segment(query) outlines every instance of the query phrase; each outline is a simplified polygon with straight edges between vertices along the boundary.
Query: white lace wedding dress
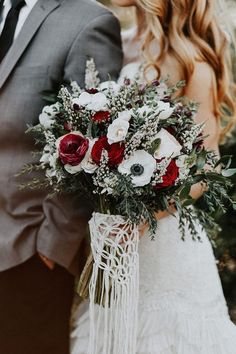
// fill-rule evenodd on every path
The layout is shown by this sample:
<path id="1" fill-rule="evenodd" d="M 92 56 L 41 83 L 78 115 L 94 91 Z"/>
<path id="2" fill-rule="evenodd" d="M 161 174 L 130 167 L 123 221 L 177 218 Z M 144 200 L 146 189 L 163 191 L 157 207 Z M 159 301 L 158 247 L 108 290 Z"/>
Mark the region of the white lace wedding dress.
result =
<path id="1" fill-rule="evenodd" d="M 160 220 L 155 240 L 151 241 L 148 236 L 141 238 L 139 246 L 140 264 L 140 277 L 137 354 L 236 354 L 236 327 L 230 320 L 221 285 L 212 248 L 207 236 L 199 225 L 198 229 L 202 242 L 193 241 L 189 232 L 186 230 L 186 239 L 182 242 L 178 227 L 178 218 L 176 214 L 176 217 L 170 216 Z M 88 350 L 89 322 L 89 313 L 85 305 L 85 310 L 79 309 L 78 316 L 71 337 L 71 354 L 87 354 Z M 123 74 L 133 75 L 137 68 L 137 61 L 133 55 L 133 63 L 129 63 L 123 70 Z M 135 54 L 134 42 L 132 51 L 126 50 L 130 54 Z M 133 42 L 126 37 L 126 45 Z M 101 347 L 103 336 L 101 327 Z M 132 62 L 132 58 L 128 58 L 127 62 Z"/>

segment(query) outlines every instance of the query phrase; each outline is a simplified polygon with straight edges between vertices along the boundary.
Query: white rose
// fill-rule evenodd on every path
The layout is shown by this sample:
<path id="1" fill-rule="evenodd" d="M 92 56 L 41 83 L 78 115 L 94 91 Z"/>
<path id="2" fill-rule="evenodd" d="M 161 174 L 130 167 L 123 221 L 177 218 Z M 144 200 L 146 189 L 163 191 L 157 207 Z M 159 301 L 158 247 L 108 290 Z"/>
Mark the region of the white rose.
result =
<path id="1" fill-rule="evenodd" d="M 127 159 L 122 162 L 118 167 L 118 171 L 122 174 L 131 175 L 132 177 L 132 183 L 133 183 L 135 187 L 140 187 L 149 184 L 154 173 L 156 168 L 156 161 L 150 154 L 143 150 L 137 150 Z"/>
<path id="2" fill-rule="evenodd" d="M 39 116 L 39 121 L 42 126 L 44 126 L 45 129 L 50 129 L 53 124 L 54 124 L 56 115 L 58 114 L 60 110 L 60 106 L 59 103 L 55 103 L 55 104 L 49 106 L 45 106 L 43 109 L 42 113 Z"/>
<path id="3" fill-rule="evenodd" d="M 104 93 L 99 92 L 99 93 L 89 95 L 91 96 L 91 102 L 87 105 L 88 109 L 95 111 L 102 111 L 107 109 L 107 104 L 108 102 L 106 97 Z"/>
<path id="4" fill-rule="evenodd" d="M 166 130 L 162 128 L 157 134 L 155 138 L 155 139 L 159 139 L 161 140 L 160 144 L 158 148 L 155 152 L 154 155 L 155 159 L 159 159 L 172 157 L 173 158 L 179 155 L 182 149 L 182 147 L 173 135 L 172 135 Z"/>
<path id="5" fill-rule="evenodd" d="M 104 93 L 99 92 L 94 94 L 91 94 L 87 92 L 83 92 L 79 97 L 72 100 L 72 103 L 81 106 L 88 108 L 89 110 L 98 111 L 106 110 L 107 108 L 107 99 Z"/>
<path id="6" fill-rule="evenodd" d="M 107 81 L 100 84 L 100 86 L 101 92 L 102 90 L 105 94 L 106 93 L 110 91 L 113 91 L 114 94 L 117 95 L 121 87 L 121 86 L 114 81 Z"/>
<path id="7" fill-rule="evenodd" d="M 130 121 L 130 120 L 132 116 L 133 111 L 131 110 L 124 110 L 126 111 L 119 112 L 118 115 L 118 119 L 122 119 L 126 121 Z"/>
<path id="8" fill-rule="evenodd" d="M 109 145 L 110 144 L 122 141 L 124 140 L 128 132 L 129 126 L 129 122 L 128 122 L 125 120 L 117 118 L 113 122 L 108 128 L 107 136 L 108 140 Z"/>
<path id="9" fill-rule="evenodd" d="M 98 140 L 96 139 L 92 139 L 94 140 L 89 140 L 89 149 L 88 149 L 84 158 L 81 163 L 81 167 L 86 173 L 93 174 L 98 167 L 93 161 L 91 156 L 91 152 L 95 142 Z"/>
<path id="10" fill-rule="evenodd" d="M 162 120 L 169 118 L 172 114 L 174 110 L 174 108 L 170 106 L 170 103 L 168 102 L 158 101 L 157 113 L 159 113 L 158 117 L 160 118 L 158 119 L 164 119 Z"/>
<path id="11" fill-rule="evenodd" d="M 73 104 L 77 104 L 79 106 L 85 106 L 91 103 L 91 95 L 89 93 L 85 92 L 84 92 L 80 94 L 79 98 L 76 98 L 72 100 L 72 102 Z"/>

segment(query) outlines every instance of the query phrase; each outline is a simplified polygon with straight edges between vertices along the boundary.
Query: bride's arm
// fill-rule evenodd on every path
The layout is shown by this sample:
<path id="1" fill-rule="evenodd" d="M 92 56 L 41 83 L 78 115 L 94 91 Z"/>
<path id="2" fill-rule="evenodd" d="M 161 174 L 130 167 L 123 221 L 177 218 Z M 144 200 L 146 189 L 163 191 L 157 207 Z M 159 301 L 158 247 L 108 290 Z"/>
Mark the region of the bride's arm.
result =
<path id="1" fill-rule="evenodd" d="M 190 99 L 196 102 L 200 103 L 199 109 L 197 114 L 195 118 L 196 123 L 205 123 L 204 132 L 204 136 L 207 136 L 204 143 L 205 147 L 211 150 L 214 150 L 219 156 L 219 148 L 218 144 L 220 131 L 220 125 L 215 113 L 215 91 L 216 93 L 215 85 L 216 85 L 214 73 L 211 67 L 207 63 L 201 62 L 197 62 L 193 74 L 185 90 L 184 94 Z M 204 193 L 205 187 L 201 184 L 197 184 L 192 187 L 191 192 L 192 198 L 197 199 Z M 176 210 L 172 204 L 168 211 L 157 212 L 156 215 L 157 219 L 161 219 L 167 216 L 172 212 L 172 213 Z"/>

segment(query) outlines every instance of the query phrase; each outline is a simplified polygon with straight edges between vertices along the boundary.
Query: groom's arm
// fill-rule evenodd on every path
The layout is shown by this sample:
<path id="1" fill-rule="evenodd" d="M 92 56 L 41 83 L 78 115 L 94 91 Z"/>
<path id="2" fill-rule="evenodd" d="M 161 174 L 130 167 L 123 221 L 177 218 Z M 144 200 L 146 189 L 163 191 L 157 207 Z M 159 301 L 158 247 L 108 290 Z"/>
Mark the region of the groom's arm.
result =
<path id="1" fill-rule="evenodd" d="M 116 17 L 109 12 L 105 12 L 98 16 L 90 22 L 79 32 L 72 45 L 67 57 L 64 74 L 64 81 L 68 83 L 75 80 L 82 86 L 84 85 L 84 80 L 86 61 L 92 57 L 95 61 L 96 67 L 99 73 L 99 75 L 102 81 L 107 81 L 110 77 L 114 80 L 118 78 L 123 62 L 123 56 L 121 44 L 120 29 L 120 24 Z"/>
<path id="2" fill-rule="evenodd" d="M 117 79 L 123 62 L 120 33 L 120 26 L 118 21 L 112 14 L 107 11 L 96 18 L 85 26 L 77 35 L 70 48 L 64 68 L 64 83 L 76 80 L 82 87 L 84 84 L 85 68 L 87 59 L 94 58 L 101 80 L 113 79 Z M 46 198 L 43 204 L 45 219 L 39 230 L 38 235 L 37 248 L 42 259 L 49 268 L 53 269 L 55 263 L 49 259 L 50 258 L 68 268 L 73 259 L 77 253 L 81 242 L 84 237 L 87 223 L 88 212 L 83 202 L 78 204 L 70 197 L 64 196 L 64 198 Z M 51 234 L 58 236 L 53 238 L 48 237 Z"/>

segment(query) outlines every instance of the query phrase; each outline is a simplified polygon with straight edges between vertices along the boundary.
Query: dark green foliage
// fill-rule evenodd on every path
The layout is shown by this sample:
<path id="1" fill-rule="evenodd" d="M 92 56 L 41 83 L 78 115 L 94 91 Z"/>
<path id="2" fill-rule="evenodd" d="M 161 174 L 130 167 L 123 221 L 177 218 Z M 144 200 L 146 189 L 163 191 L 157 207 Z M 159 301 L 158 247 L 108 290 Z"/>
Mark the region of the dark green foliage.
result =
<path id="1" fill-rule="evenodd" d="M 223 285 L 225 295 L 229 305 L 233 319 L 236 321 L 236 211 L 231 207 L 228 212 L 220 219 L 220 223 L 222 230 L 217 241 L 216 255 L 220 262 L 219 265 L 220 273 Z M 227 154 L 233 155 L 232 166 L 236 167 L 236 131 L 230 145 L 227 145 L 221 148 L 222 155 Z M 232 176 L 233 185 L 231 194 L 235 200 L 236 196 L 236 176 Z"/>

